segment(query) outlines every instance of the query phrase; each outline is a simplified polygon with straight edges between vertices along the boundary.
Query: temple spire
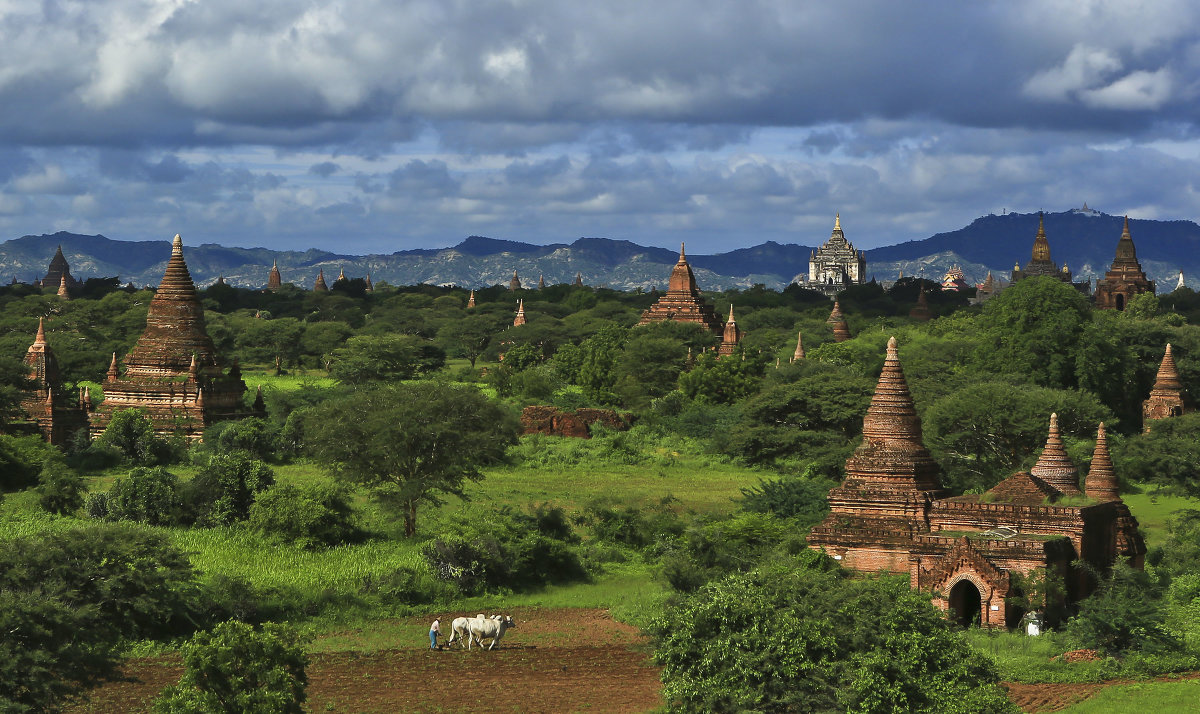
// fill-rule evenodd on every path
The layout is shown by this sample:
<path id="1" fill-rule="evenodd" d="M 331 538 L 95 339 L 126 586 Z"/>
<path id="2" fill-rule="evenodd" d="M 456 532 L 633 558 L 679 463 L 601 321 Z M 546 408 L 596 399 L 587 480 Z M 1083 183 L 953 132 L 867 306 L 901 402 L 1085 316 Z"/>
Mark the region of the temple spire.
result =
<path id="1" fill-rule="evenodd" d="M 923 450 L 921 425 L 899 361 L 897 340 L 893 336 L 888 340 L 885 362 L 863 424 L 864 445 L 881 446 L 907 451 Z"/>
<path id="2" fill-rule="evenodd" d="M 794 362 L 805 358 L 805 351 L 802 344 L 802 332 L 798 332 L 796 347 L 791 361 Z"/>
<path id="3" fill-rule="evenodd" d="M 842 229 L 840 223 L 840 212 L 835 214 L 835 224 L 834 231 L 841 231 Z"/>
<path id="4" fill-rule="evenodd" d="M 475 302 L 475 297 L 473 289 L 470 292 L 466 307 L 469 308 L 474 308 L 476 303 Z"/>
<path id="5" fill-rule="evenodd" d="M 514 319 L 513 325 L 518 326 L 526 324 L 526 318 L 523 307 L 523 300 L 518 300 L 518 307 L 516 315 Z"/>
<path id="6" fill-rule="evenodd" d="M 1030 473 L 1065 495 L 1080 495 L 1078 483 L 1078 470 L 1068 457 L 1063 444 L 1057 414 L 1051 413 L 1048 437 L 1044 448 Z"/>
<path id="7" fill-rule="evenodd" d="M 849 340 L 851 337 L 846 320 L 841 310 L 839 301 L 835 300 L 833 308 L 826 322 L 831 325 L 834 337 L 836 342 L 843 342 Z"/>
<path id="8" fill-rule="evenodd" d="M 39 317 L 39 323 L 37 332 L 35 338 L 34 345 L 46 345 L 47 341 L 44 326 L 44 317 Z"/>
<path id="9" fill-rule="evenodd" d="M 1085 484 L 1085 492 L 1088 497 L 1101 502 L 1120 500 L 1118 484 L 1107 444 L 1105 425 L 1102 421 L 1098 426 L 1096 443 Z"/>
<path id="10" fill-rule="evenodd" d="M 107 373 L 107 381 L 112 382 L 117 380 L 119 376 L 119 372 L 116 352 L 113 352 L 111 361 Z"/>

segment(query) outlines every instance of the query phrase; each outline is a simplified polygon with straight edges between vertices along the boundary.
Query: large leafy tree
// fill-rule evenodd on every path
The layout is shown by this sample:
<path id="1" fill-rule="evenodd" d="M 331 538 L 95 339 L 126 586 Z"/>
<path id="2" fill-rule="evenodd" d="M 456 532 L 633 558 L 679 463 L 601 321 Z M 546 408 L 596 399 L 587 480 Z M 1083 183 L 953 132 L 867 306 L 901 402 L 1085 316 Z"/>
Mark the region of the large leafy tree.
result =
<path id="1" fill-rule="evenodd" d="M 651 625 L 656 638 L 655 660 L 663 667 L 664 693 L 672 712 L 736 711 L 973 712 L 1015 712 L 990 661 L 973 652 L 923 594 L 911 591 L 905 579 L 848 580 L 825 559 L 808 557 L 809 567 L 767 570 L 729 576 L 680 599 Z"/>
<path id="2" fill-rule="evenodd" d="M 305 431 L 310 452 L 340 477 L 368 486 L 384 503 L 393 505 L 402 513 L 406 535 L 415 535 L 418 507 L 422 504 L 441 504 L 441 494 L 461 495 L 465 482 L 482 479 L 481 466 L 501 458 L 508 445 L 515 443 L 519 425 L 514 415 L 473 388 L 432 381 L 374 387 L 356 392 L 306 416 Z"/>
<path id="3" fill-rule="evenodd" d="M 1054 278 L 1035 277 L 1017 282 L 986 303 L 977 324 L 981 328 L 980 341 L 976 356 L 981 365 L 995 372 L 1025 375 L 1036 384 L 1061 388 L 1075 386 L 1075 366 L 1072 353 L 1091 316 L 1091 309 L 1085 296 L 1070 285 Z"/>
<path id="4" fill-rule="evenodd" d="M 384 335 L 362 335 L 351 338 L 345 346 L 334 351 L 329 375 L 345 384 L 356 386 L 382 381 L 408 379 L 420 374 L 440 369 L 445 363 L 445 353 L 440 347 L 425 339 L 411 335 L 388 334 Z"/>

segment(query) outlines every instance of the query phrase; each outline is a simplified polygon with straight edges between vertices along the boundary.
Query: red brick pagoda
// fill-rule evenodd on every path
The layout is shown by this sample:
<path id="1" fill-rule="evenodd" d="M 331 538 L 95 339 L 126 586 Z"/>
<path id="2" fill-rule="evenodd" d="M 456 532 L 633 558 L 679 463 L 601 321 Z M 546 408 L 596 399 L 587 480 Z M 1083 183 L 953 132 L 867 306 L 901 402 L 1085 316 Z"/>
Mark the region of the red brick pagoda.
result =
<path id="1" fill-rule="evenodd" d="M 1124 310 L 1130 299 L 1137 295 L 1145 293 L 1155 293 L 1155 284 L 1147 278 L 1137 259 L 1135 247 L 1130 234 L 1128 215 L 1124 221 L 1124 227 L 1116 248 L 1115 257 L 1110 269 L 1103 278 L 1097 281 L 1095 291 L 1095 304 L 1098 309 L 1114 309 L 1120 311 Z"/>
<path id="2" fill-rule="evenodd" d="M 115 411 L 133 408 L 145 409 L 158 435 L 169 435 L 179 432 L 190 440 L 198 440 L 206 426 L 221 419 L 251 416 L 241 401 L 246 387 L 236 366 L 225 372 L 206 329 L 202 308 L 183 256 L 181 238 L 177 234 L 163 279 L 149 307 L 146 330 L 124 360 L 124 374 L 119 374 L 115 354 L 104 385 L 104 400 L 93 413 L 90 425 L 93 435 L 102 434 Z"/>
<path id="3" fill-rule="evenodd" d="M 1052 415 L 1047 444 L 1032 471 L 1014 474 L 984 494 L 947 497 L 940 484 L 939 469 L 922 442 L 920 422 L 905 382 L 894 337 L 889 340 L 884 368 L 863 424 L 863 441 L 846 464 L 846 479 L 828 495 L 832 513 L 809 534 L 810 547 L 822 549 L 850 569 L 865 572 L 908 573 L 912 587 L 930 592 L 937 604 L 959 623 L 998 627 L 1017 625 L 1023 613 L 1008 601 L 1017 585 L 1012 576 L 1042 572 L 1062 578 L 1068 602 L 1086 597 L 1092 586 L 1085 573 L 1070 564 L 1078 558 L 1103 571 L 1118 558 L 1127 558 L 1133 566 L 1141 568 L 1146 550 L 1134 518 L 1119 496 L 1102 424 L 1084 492 L 1078 488 L 1078 473 L 1064 451 L 1056 417 Z"/>
<path id="4" fill-rule="evenodd" d="M 282 285 L 281 275 L 277 265 L 277 261 L 273 261 L 273 265 L 268 276 L 268 281 L 266 289 L 271 292 L 275 292 L 281 289 Z"/>
<path id="5" fill-rule="evenodd" d="M 848 341 L 851 337 L 847 322 L 840 308 L 839 302 L 835 300 L 833 309 L 826 321 L 831 327 L 835 341 L 840 342 Z"/>
<path id="6" fill-rule="evenodd" d="M 665 321 L 688 322 L 698 324 L 719 335 L 723 334 L 724 326 L 712 307 L 703 301 L 692 270 L 686 259 L 682 242 L 678 261 L 670 275 L 667 293 L 641 315 L 639 325 Z"/>
<path id="7" fill-rule="evenodd" d="M 1144 430 L 1149 432 L 1152 421 L 1181 415 L 1191 410 L 1185 400 L 1183 389 L 1172 353 L 1172 346 L 1168 343 L 1153 386 L 1148 399 L 1143 402 L 1143 414 Z"/>
<path id="8" fill-rule="evenodd" d="M 32 385 L 20 402 L 21 409 L 47 441 L 55 445 L 65 445 L 75 432 L 87 426 L 86 406 L 91 401 L 85 389 L 75 400 L 62 386 L 60 373 L 56 358 L 47 341 L 43 319 L 39 318 L 37 334 L 24 359 Z"/>

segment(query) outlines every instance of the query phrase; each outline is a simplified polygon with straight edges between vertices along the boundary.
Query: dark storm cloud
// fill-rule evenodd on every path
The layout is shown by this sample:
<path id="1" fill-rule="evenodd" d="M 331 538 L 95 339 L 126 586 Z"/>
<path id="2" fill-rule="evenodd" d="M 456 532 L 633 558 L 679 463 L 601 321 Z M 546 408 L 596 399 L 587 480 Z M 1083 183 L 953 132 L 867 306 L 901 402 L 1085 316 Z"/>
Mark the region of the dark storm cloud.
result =
<path id="1" fill-rule="evenodd" d="M 310 166 L 308 171 L 310 174 L 326 178 L 342 170 L 338 164 L 331 161 L 325 161 Z"/>

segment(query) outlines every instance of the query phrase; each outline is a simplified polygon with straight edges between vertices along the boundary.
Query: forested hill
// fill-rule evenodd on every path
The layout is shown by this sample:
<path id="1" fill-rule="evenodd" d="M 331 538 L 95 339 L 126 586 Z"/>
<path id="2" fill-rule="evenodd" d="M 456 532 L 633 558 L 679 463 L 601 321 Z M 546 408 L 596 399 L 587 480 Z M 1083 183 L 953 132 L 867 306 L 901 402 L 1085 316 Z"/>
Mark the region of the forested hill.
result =
<path id="1" fill-rule="evenodd" d="M 631 241 L 581 237 L 573 242 L 541 245 L 473 236 L 450 248 L 411 250 L 364 256 L 338 254 L 320 250 L 292 251 L 186 244 L 188 265 L 196 282 L 209 285 L 222 275 L 230 284 L 248 287 L 264 286 L 271 263 L 277 260 L 284 280 L 308 288 L 321 269 L 329 282 L 343 269 L 349 278 L 370 273 L 373 280 L 399 284 L 432 283 L 476 287 L 508 283 L 515 269 L 527 287 L 536 285 L 540 275 L 549 284 L 573 281 L 578 272 L 587 284 L 624 289 L 663 287 L 678 254 L 674 249 L 641 246 Z M 990 269 L 1002 278 L 1029 259 L 1038 218 L 1036 214 L 984 215 L 962 229 L 867 251 L 868 275 L 892 281 L 902 269 L 904 274 L 939 279 L 952 264 L 961 265 L 969 281 L 981 282 Z M 62 232 L 49 235 L 27 236 L 0 244 L 0 277 L 27 282 L 44 274 L 57 246 L 61 245 L 75 277 L 117 277 L 138 285 L 157 284 L 170 254 L 169 240 L 132 242 Z M 688 254 L 701 288 L 714 290 L 763 284 L 778 290 L 806 271 L 813 246 L 769 242 L 714 255 Z M 1067 263 L 1078 279 L 1101 277 L 1110 264 L 1121 231 L 1122 217 L 1079 210 L 1044 214 L 1053 260 Z M 1174 288 L 1180 269 L 1188 276 L 1200 276 L 1200 226 L 1191 221 L 1131 220 L 1131 231 L 1144 269 L 1166 292 Z"/>

